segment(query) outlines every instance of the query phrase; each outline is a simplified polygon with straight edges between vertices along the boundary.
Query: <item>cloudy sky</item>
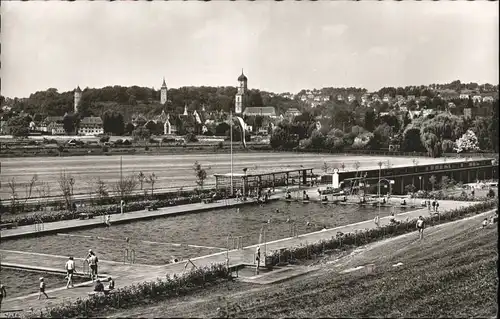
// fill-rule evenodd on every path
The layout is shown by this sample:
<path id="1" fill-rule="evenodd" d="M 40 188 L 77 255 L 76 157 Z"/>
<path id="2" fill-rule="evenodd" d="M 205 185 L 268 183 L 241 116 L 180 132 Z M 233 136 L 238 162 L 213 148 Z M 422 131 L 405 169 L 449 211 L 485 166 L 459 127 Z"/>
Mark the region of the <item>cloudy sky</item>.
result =
<path id="1" fill-rule="evenodd" d="M 243 67 L 249 79 L 249 87 L 278 92 L 296 92 L 303 88 L 355 86 L 374 90 L 384 86 L 401 86 L 449 82 L 453 80 L 498 83 L 499 71 L 498 2 L 391 2 L 225 2 L 221 1 L 207 2 L 43 2 L 2 2 L 1 71 L 2 96 L 25 97 L 36 91 L 54 87 L 61 91 L 71 90 L 77 85 L 83 87 L 101 87 L 109 85 L 135 85 L 159 88 L 164 75 L 169 87 L 208 85 L 234 85 Z"/>

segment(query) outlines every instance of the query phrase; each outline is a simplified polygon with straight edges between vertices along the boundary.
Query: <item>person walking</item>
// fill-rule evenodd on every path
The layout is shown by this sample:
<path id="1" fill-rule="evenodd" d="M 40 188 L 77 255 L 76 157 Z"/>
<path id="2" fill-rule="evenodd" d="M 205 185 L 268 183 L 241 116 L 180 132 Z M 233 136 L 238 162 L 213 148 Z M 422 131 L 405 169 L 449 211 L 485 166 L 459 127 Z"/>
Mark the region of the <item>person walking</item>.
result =
<path id="1" fill-rule="evenodd" d="M 438 212 L 439 212 L 439 203 L 440 202 L 436 201 L 435 206 L 435 211 Z"/>
<path id="2" fill-rule="evenodd" d="M 71 285 L 72 289 L 74 287 L 73 282 L 73 277 L 75 270 L 75 264 L 74 260 L 72 256 L 71 255 L 65 265 L 66 273 L 67 271 L 67 283 L 66 288 L 68 289 Z"/>
<path id="3" fill-rule="evenodd" d="M 39 282 L 40 280 L 39 289 L 39 293 L 38 300 L 40 300 L 43 293 L 45 296 L 48 300 L 49 298 L 45 291 L 46 285 L 43 277 L 40 277 Z"/>
<path id="4" fill-rule="evenodd" d="M 435 211 L 436 211 L 436 202 L 434 199 L 432 202 L 432 210 Z"/>
<path id="5" fill-rule="evenodd" d="M 418 229 L 419 233 L 419 239 L 422 240 L 423 238 L 424 225 L 424 221 L 422 216 L 419 216 L 419 217 L 416 223 L 416 228 Z"/>
<path id="6" fill-rule="evenodd" d="M 380 219 L 378 215 L 374 218 L 374 222 L 378 229 L 379 226 L 380 228 Z"/>

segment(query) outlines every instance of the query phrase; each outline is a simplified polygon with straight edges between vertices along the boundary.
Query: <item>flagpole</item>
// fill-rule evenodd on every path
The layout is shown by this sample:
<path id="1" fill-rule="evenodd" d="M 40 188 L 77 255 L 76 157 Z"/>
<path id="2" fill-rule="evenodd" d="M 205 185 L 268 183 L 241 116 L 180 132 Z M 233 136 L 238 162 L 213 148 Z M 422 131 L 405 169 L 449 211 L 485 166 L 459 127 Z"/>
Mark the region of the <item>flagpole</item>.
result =
<path id="1" fill-rule="evenodd" d="M 233 122 L 232 115 L 232 111 L 230 108 L 230 175 L 231 173 L 230 182 L 230 191 L 231 197 L 234 193 L 233 184 L 233 133 L 232 128 Z"/>

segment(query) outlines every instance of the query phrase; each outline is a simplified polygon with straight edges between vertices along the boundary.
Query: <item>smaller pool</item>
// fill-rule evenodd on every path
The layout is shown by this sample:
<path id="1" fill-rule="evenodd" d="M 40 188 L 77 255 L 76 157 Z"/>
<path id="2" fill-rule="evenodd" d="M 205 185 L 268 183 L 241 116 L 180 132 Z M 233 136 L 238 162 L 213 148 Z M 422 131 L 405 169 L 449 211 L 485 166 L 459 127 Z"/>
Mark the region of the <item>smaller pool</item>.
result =
<path id="1" fill-rule="evenodd" d="M 61 274 L 60 275 L 52 273 L 28 271 L 2 267 L 0 274 L 0 282 L 4 285 L 7 292 L 7 298 L 23 296 L 39 292 L 39 278 L 44 276 L 44 281 L 46 284 L 46 291 L 56 288 L 65 287 L 66 283 L 65 275 Z M 89 279 L 81 276 L 74 276 L 73 280 L 74 284 L 82 283 L 89 281 Z M 50 293 L 46 293 L 50 296 Z"/>

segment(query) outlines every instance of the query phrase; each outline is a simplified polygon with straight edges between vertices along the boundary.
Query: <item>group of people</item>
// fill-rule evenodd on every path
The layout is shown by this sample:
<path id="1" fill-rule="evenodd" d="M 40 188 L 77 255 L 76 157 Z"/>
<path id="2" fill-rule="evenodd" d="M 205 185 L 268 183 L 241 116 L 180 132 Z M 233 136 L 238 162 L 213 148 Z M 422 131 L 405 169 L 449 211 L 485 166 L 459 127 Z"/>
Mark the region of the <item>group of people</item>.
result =
<path id="1" fill-rule="evenodd" d="M 419 233 L 419 239 L 422 239 L 423 237 L 423 231 L 425 227 L 425 222 L 422 216 L 419 216 L 416 223 L 416 228 L 418 229 Z M 391 213 L 389 220 L 391 225 L 397 225 L 401 223 L 400 221 L 396 220 L 394 213 Z M 377 216 L 374 218 L 374 222 L 377 227 L 380 227 L 380 220 L 379 216 Z"/>
<path id="2" fill-rule="evenodd" d="M 98 264 L 99 260 L 96 254 L 90 248 L 85 259 L 89 266 L 90 270 L 90 276 L 93 282 L 95 281 L 94 292 L 102 292 L 106 293 L 114 289 L 115 283 L 112 277 L 108 277 L 108 285 L 106 289 L 98 277 Z M 65 265 L 65 269 L 67 274 L 67 283 L 66 288 L 74 288 L 73 277 L 76 271 L 76 267 L 74 259 L 71 255 Z M 42 284 L 40 287 L 40 296 L 42 292 Z"/>

